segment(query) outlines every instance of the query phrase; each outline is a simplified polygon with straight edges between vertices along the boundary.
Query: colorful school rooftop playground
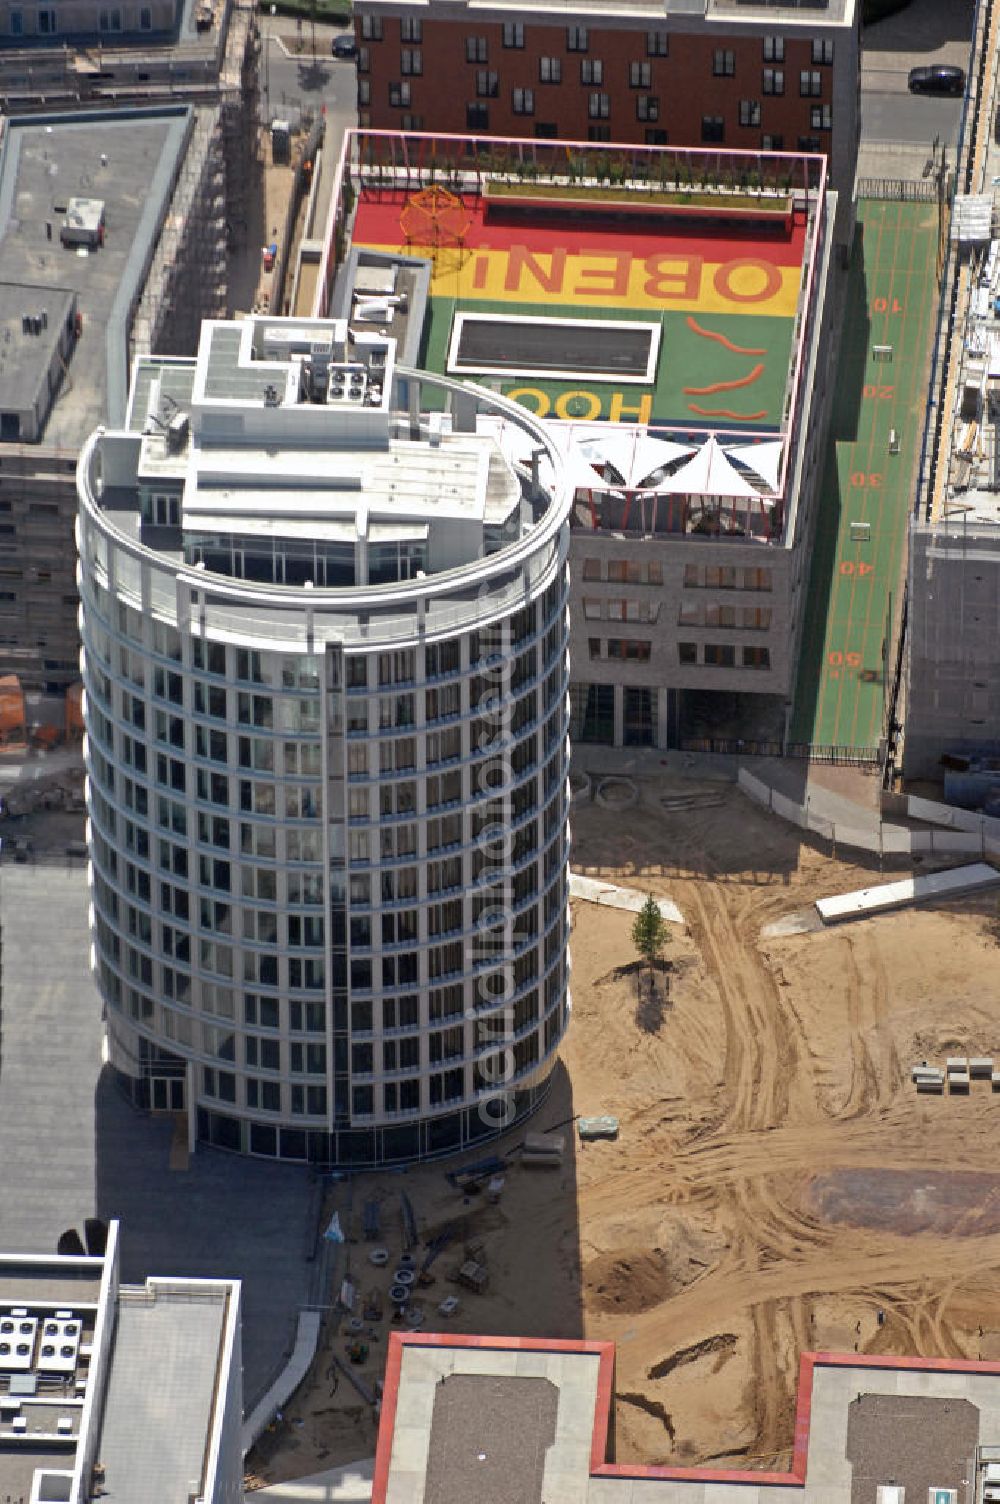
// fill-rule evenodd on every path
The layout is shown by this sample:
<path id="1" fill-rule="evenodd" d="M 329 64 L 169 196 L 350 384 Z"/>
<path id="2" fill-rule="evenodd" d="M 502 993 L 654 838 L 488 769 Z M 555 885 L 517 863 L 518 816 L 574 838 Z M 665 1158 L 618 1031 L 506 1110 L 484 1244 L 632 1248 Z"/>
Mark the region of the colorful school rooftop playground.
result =
<path id="1" fill-rule="evenodd" d="M 812 283 L 825 228 L 825 160 L 818 156 L 426 136 L 356 130 L 344 142 L 316 310 L 349 317 L 354 328 L 369 320 L 397 337 L 401 361 L 491 387 L 565 428 L 579 489 L 624 486 L 626 504 L 664 495 L 667 532 L 691 527 L 690 498 L 709 495 L 739 507 L 741 534 L 783 542 L 783 494 L 793 450 Z M 615 443 L 613 425 L 619 425 L 614 459 L 594 458 L 597 441 Z"/>

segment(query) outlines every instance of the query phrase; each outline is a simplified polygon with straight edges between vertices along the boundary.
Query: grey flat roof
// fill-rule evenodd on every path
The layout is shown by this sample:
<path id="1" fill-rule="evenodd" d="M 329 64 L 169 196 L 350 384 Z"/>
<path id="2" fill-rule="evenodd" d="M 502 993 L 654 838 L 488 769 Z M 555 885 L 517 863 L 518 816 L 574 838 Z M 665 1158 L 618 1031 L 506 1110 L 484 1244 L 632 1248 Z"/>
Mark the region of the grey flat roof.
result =
<path id="1" fill-rule="evenodd" d="M 13 282 L 0 282 L 0 410 L 20 412 L 32 406 L 46 382 L 63 326 L 72 313 L 74 293 L 62 287 L 42 287 Z M 27 313 L 44 316 L 45 326 L 39 334 L 23 332 L 22 316 Z M 42 400 L 43 410 L 48 404 L 47 394 Z"/>
<path id="2" fill-rule="evenodd" d="M 183 1501 L 199 1489 L 215 1400 L 215 1383 L 224 1331 L 228 1286 L 220 1285 L 215 1292 L 204 1289 L 195 1296 L 190 1290 L 174 1297 L 160 1289 L 153 1299 L 145 1292 L 121 1291 L 109 1382 L 97 1454 L 105 1466 L 104 1495 L 109 1504 L 133 1504 L 148 1499 Z"/>
<path id="3" fill-rule="evenodd" d="M 53 1303 L 75 1307 L 89 1305 L 96 1306 L 99 1300 L 101 1276 L 100 1268 L 95 1266 L 93 1273 L 82 1272 L 79 1278 L 68 1277 L 65 1270 L 51 1270 L 43 1266 L 35 1268 L 27 1264 L 20 1268 L 5 1265 L 0 1268 L 0 1306 L 14 1304 L 41 1305 Z"/>
<path id="4" fill-rule="evenodd" d="M 84 326 L 45 427 L 43 445 L 75 451 L 98 422 L 123 423 L 126 408 L 128 367 L 127 333 L 130 308 L 139 296 L 186 145 L 192 111 L 185 105 L 160 109 L 22 117 L 7 119 L 0 148 L 0 282 L 23 285 L 25 299 L 49 298 L 64 290 L 75 292 Z M 106 235 L 103 247 L 90 251 L 60 245 L 59 230 L 67 200 L 76 195 L 104 200 L 106 208 Z M 0 345 L 6 356 L 0 383 L 28 381 L 39 352 L 28 350 L 28 375 L 22 375 L 13 343 Z"/>
<path id="5" fill-rule="evenodd" d="M 527 1504 L 542 1500 L 546 1454 L 555 1441 L 559 1388 L 546 1378 L 453 1373 L 442 1378 L 435 1391 L 426 1477 L 427 1496 L 439 1504 L 509 1504 L 513 1499 Z"/>
<path id="6" fill-rule="evenodd" d="M 588 16 L 611 25 L 636 17 L 643 19 L 689 19 L 697 25 L 701 20 L 731 19 L 739 23 L 773 24 L 777 22 L 799 24 L 803 29 L 850 23 L 853 17 L 857 0 L 807 0 L 804 4 L 794 0 L 782 5 L 770 0 L 689 0 L 540 0 L 533 10 L 544 16 L 557 14 L 564 19 L 580 16 Z M 493 15 L 514 14 L 523 17 L 523 9 L 512 0 L 465 0 L 465 9 L 487 20 Z M 383 3 L 391 7 L 397 0 L 364 0 L 363 10 Z"/>

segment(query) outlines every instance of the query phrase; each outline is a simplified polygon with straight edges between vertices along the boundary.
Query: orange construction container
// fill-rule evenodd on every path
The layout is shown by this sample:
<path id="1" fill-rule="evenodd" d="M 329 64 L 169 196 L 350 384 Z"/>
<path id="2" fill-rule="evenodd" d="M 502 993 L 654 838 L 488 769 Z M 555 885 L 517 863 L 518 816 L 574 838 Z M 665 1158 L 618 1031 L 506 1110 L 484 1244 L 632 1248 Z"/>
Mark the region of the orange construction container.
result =
<path id="1" fill-rule="evenodd" d="M 84 733 L 83 700 L 83 685 L 80 681 L 69 686 L 66 692 L 65 705 L 65 728 L 67 740 L 81 740 Z"/>
<path id="2" fill-rule="evenodd" d="M 0 746 L 24 742 L 26 733 L 26 721 L 24 697 L 19 679 L 14 675 L 0 676 Z"/>

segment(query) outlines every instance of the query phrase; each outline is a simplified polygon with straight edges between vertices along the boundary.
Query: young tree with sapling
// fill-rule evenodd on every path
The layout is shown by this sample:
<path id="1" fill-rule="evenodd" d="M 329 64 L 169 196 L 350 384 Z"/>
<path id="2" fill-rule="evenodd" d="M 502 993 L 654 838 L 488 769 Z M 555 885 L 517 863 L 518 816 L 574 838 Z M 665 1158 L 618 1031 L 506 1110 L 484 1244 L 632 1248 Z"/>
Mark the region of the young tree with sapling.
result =
<path id="1" fill-rule="evenodd" d="M 632 943 L 649 967 L 651 973 L 660 959 L 668 938 L 667 926 L 656 901 L 652 895 L 648 895 L 642 908 L 637 914 L 631 930 Z"/>

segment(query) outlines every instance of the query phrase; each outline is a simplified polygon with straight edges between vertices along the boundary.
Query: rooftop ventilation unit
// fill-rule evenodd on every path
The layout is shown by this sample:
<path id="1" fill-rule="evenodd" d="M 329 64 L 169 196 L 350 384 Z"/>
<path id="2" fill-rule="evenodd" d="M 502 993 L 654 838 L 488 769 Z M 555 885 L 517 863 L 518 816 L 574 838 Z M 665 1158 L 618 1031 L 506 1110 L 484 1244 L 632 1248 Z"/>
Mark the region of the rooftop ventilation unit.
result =
<path id="1" fill-rule="evenodd" d="M 0 1332 L 0 1372 L 25 1371 L 32 1369 L 38 1324 L 38 1318 L 33 1316 L 13 1315 L 3 1317 Z M 14 1329 L 8 1331 L 8 1323 Z"/>
<path id="2" fill-rule="evenodd" d="M 333 357 L 335 340 L 333 331 L 306 327 L 293 324 L 286 326 L 275 324 L 264 326 L 261 339 L 261 355 L 264 360 L 288 360 L 295 356 L 311 355 Z"/>
<path id="3" fill-rule="evenodd" d="M 71 1374 L 76 1370 L 81 1339 L 82 1323 L 78 1317 L 45 1318 L 42 1328 L 37 1364 L 38 1372 Z"/>
<path id="4" fill-rule="evenodd" d="M 69 200 L 60 231 L 60 238 L 63 246 L 81 246 L 95 248 L 103 244 L 105 215 L 104 200 L 76 197 Z"/>

